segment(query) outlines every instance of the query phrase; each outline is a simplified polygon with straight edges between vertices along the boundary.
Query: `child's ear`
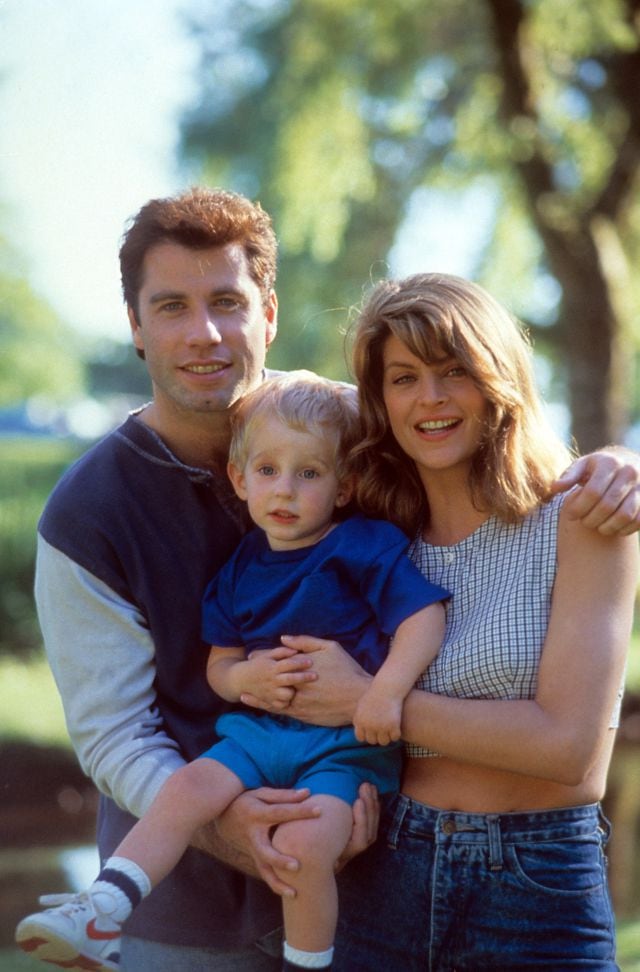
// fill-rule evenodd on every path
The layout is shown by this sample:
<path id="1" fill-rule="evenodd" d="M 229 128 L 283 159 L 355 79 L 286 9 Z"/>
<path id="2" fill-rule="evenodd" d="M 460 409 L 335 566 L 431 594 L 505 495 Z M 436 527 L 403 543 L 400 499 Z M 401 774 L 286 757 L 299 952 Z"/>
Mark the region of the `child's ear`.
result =
<path id="1" fill-rule="evenodd" d="M 336 496 L 335 505 L 337 509 L 345 506 L 349 503 L 353 496 L 354 490 L 354 484 L 353 479 L 349 478 L 344 480 L 340 483 Z"/>
<path id="2" fill-rule="evenodd" d="M 247 495 L 244 472 L 231 462 L 227 463 L 227 473 L 238 497 L 243 500 L 247 501 Z"/>

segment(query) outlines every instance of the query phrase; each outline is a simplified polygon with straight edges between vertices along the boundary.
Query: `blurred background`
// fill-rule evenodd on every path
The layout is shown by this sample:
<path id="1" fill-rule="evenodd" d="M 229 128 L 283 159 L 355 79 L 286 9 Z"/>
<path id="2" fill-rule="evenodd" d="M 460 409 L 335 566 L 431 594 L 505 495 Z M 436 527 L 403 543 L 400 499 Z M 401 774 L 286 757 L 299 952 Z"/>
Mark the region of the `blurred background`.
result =
<path id="1" fill-rule="evenodd" d="M 40 967 L 11 948 L 13 927 L 42 891 L 78 886 L 96 866 L 92 845 L 95 796 L 68 748 L 62 713 L 43 655 L 31 594 L 36 522 L 48 493 L 65 466 L 150 394 L 144 368 L 131 349 L 119 287 L 117 252 L 125 221 L 148 199 L 201 183 L 235 189 L 259 200 L 272 215 L 281 244 L 279 270 L 280 330 L 269 361 L 276 368 L 307 367 L 339 379 L 347 376 L 344 345 L 349 322 L 368 285 L 384 276 L 439 269 L 479 280 L 525 322 L 535 343 L 538 372 L 553 422 L 583 452 L 614 441 L 640 450 L 640 0 L 311 0 L 1 0 L 0 5 L 0 972 Z M 615 828 L 610 858 L 623 970 L 640 970 L 640 650 L 633 636 L 624 713 L 605 806 Z"/>

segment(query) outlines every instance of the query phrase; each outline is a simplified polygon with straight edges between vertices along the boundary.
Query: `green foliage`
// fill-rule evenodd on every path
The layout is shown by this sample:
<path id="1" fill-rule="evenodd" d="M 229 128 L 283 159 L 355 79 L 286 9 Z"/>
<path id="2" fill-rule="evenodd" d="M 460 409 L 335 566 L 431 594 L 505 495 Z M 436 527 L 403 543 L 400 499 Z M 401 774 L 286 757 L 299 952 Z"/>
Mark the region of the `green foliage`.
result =
<path id="1" fill-rule="evenodd" d="M 418 188 L 456 190 L 477 182 L 495 197 L 496 226 L 475 274 L 523 315 L 546 324 L 545 344 L 566 351 L 568 330 L 581 327 L 575 299 L 587 286 L 594 290 L 593 306 L 613 303 L 628 354 L 639 342 L 640 278 L 628 271 L 640 257 L 640 195 L 632 190 L 640 153 L 630 133 L 640 127 L 637 93 L 640 82 L 639 37 L 632 0 L 531 0 L 487 0 L 472 4 L 458 0 L 401 0 L 281 0 L 268 5 L 254 0 L 239 0 L 195 18 L 203 49 L 200 99 L 183 123 L 183 154 L 206 181 L 228 185 L 259 199 L 273 215 L 281 243 L 279 292 L 282 315 L 281 337 L 270 354 L 275 367 L 303 365 L 342 375 L 342 331 L 363 286 L 387 273 L 386 258 L 403 223 L 410 200 Z M 602 359 L 586 360 L 574 361 L 580 341 L 573 340 L 567 371 L 578 375 L 591 365 L 590 381 L 603 369 Z M 538 295 L 551 274 L 556 278 L 555 296 L 538 314 Z M 592 273 L 581 256 L 591 248 L 598 256 Z M 434 258 L 425 253 L 425 270 Z"/>
<path id="2" fill-rule="evenodd" d="M 47 397 L 59 401 L 71 398 L 82 389 L 84 377 L 83 366 L 71 335 L 48 305 L 33 292 L 27 280 L 5 268 L 0 258 L 0 394 L 0 407 L 23 401 L 35 395 Z"/>
<path id="3" fill-rule="evenodd" d="M 78 446 L 68 442 L 53 440 L 22 440 L 0 439 L 0 655 L 12 654 L 24 657 L 36 651 L 40 645 L 40 638 L 33 602 L 33 581 L 37 523 L 47 497 L 63 470 L 78 455 Z"/>

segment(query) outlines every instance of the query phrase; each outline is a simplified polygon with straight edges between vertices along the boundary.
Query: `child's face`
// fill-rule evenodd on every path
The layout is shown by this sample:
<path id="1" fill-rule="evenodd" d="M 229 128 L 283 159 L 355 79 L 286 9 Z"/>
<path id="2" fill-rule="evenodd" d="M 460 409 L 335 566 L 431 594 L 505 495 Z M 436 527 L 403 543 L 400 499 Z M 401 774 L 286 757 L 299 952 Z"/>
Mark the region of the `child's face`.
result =
<path id="1" fill-rule="evenodd" d="M 229 474 L 238 495 L 247 501 L 250 514 L 254 522 L 265 531 L 271 548 L 275 550 L 290 549 L 312 545 L 322 538 L 332 526 L 335 508 L 346 504 L 350 497 L 350 490 L 338 482 L 335 467 L 335 442 L 332 437 L 294 430 L 274 417 L 265 417 L 255 426 L 249 446 L 248 462 L 241 471 L 230 463 Z"/>

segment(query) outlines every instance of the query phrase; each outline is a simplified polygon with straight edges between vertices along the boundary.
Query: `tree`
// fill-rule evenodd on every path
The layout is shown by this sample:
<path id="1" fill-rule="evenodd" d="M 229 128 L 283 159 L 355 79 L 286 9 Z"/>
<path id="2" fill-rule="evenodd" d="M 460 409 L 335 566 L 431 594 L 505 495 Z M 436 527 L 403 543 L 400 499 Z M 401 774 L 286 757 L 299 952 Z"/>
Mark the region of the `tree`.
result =
<path id="1" fill-rule="evenodd" d="M 69 400 L 81 390 L 84 379 L 84 369 L 80 355 L 76 349 L 77 341 L 45 300 L 35 293 L 17 264 L 17 258 L 6 242 L 0 236 L 0 291 L 2 295 L 0 302 L 0 407 L 21 403 L 35 395 L 58 401 Z"/>
<path id="2" fill-rule="evenodd" d="M 275 345 L 276 365 L 306 364 L 338 373 L 343 355 L 336 325 L 359 300 L 363 284 L 386 273 L 385 261 L 417 189 L 440 187 L 459 191 L 479 181 L 494 194 L 494 224 L 475 275 L 530 323 L 566 378 L 574 435 L 583 450 L 621 438 L 633 406 L 631 372 L 639 285 L 629 271 L 640 250 L 640 203 L 636 201 L 640 158 L 640 0 L 482 0 L 474 5 L 460 0 L 272 0 L 238 0 L 227 19 L 218 8 L 211 24 L 204 16 L 196 23 L 203 49 L 202 90 L 183 127 L 183 153 L 206 181 L 230 185 L 261 199 L 274 216 L 282 248 L 279 288 L 286 336 Z M 554 281 L 559 298 L 536 315 L 536 287 Z"/>

